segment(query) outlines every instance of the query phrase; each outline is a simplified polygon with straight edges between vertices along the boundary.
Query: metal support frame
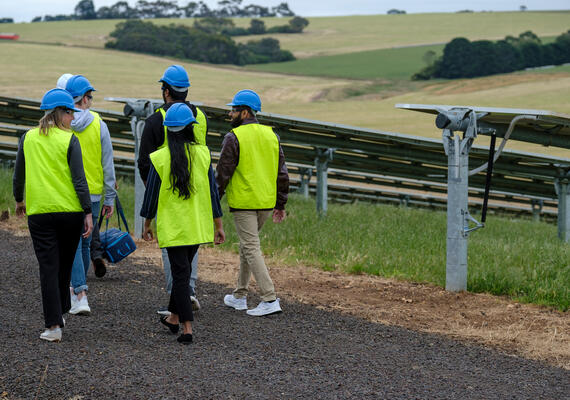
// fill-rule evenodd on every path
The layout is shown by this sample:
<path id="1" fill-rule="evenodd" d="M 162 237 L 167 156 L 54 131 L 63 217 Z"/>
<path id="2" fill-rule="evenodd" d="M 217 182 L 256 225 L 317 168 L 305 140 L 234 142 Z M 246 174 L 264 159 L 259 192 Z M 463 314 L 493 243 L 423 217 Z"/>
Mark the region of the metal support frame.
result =
<path id="1" fill-rule="evenodd" d="M 544 202 L 542 199 L 531 199 L 531 203 L 533 218 L 536 222 L 540 221 L 540 216 L 543 208 Z"/>
<path id="2" fill-rule="evenodd" d="M 309 189 L 310 181 L 312 174 L 312 169 L 310 168 L 302 168 L 299 170 L 300 178 L 300 185 L 298 191 L 304 196 L 302 197 L 308 198 L 309 196 Z"/>
<path id="3" fill-rule="evenodd" d="M 570 177 L 556 178 L 555 185 L 556 192 L 558 196 L 558 235 L 561 240 L 565 242 L 570 242 Z"/>
<path id="4" fill-rule="evenodd" d="M 318 148 L 316 149 L 317 155 L 315 159 L 317 179 L 316 209 L 319 216 L 325 216 L 327 211 L 327 174 L 328 164 L 333 158 L 334 149 L 328 148 L 329 149 Z"/>

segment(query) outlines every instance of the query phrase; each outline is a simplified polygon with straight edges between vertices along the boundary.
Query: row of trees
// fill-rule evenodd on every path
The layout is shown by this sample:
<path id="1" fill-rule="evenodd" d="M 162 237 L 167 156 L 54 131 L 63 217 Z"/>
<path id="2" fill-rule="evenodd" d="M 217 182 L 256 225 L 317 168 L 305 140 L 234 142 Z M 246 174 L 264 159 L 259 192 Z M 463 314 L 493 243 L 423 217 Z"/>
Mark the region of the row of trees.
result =
<path id="1" fill-rule="evenodd" d="M 259 41 L 250 41 L 245 44 L 238 44 L 229 37 L 218 33 L 181 25 L 157 26 L 150 22 L 144 22 L 140 20 L 130 20 L 117 24 L 116 29 L 109 35 L 115 39 L 106 43 L 105 47 L 114 49 L 187 59 L 216 64 L 232 64 L 239 65 L 274 62 L 288 61 L 296 59 L 292 53 L 286 50 L 281 50 L 279 43 L 276 39 L 266 38 Z"/>
<path id="2" fill-rule="evenodd" d="M 243 0 L 218 0 L 218 8 L 212 9 L 202 1 L 195 2 L 191 1 L 184 6 L 179 6 L 177 0 L 162 0 L 150 1 L 140 0 L 136 2 L 134 7 L 129 6 L 128 1 L 119 1 L 113 5 L 101 7 L 96 10 L 93 0 L 81 0 L 76 4 L 73 15 L 48 15 L 35 17 L 31 22 L 70 20 L 115 19 L 135 19 L 139 18 L 146 19 L 154 18 L 209 17 L 225 18 L 230 17 L 292 17 L 296 15 L 290 10 L 288 4 L 283 2 L 272 8 L 251 4 L 242 6 Z"/>
<path id="3" fill-rule="evenodd" d="M 524 69 L 549 65 L 558 65 L 570 62 L 570 30 L 557 37 L 553 43 L 543 44 L 536 34 L 530 31 L 525 32 L 516 37 L 508 36 L 503 40 L 495 42 L 484 40 L 471 42 L 464 38 L 456 38 L 446 45 L 441 58 L 429 57 L 427 53 L 423 59 L 430 64 L 411 78 L 417 80 L 425 80 L 433 78 L 469 78 L 511 72 Z"/>
<path id="4" fill-rule="evenodd" d="M 228 36 L 233 36 L 256 35 L 270 33 L 302 33 L 303 29 L 310 24 L 308 20 L 302 17 L 296 16 L 289 21 L 288 25 L 275 26 L 268 29 L 266 27 L 264 21 L 255 18 L 250 21 L 250 28 L 235 27 L 234 21 L 228 18 L 214 17 L 208 17 L 200 19 L 196 19 L 194 23 L 194 27 L 208 33 L 222 34 Z"/>

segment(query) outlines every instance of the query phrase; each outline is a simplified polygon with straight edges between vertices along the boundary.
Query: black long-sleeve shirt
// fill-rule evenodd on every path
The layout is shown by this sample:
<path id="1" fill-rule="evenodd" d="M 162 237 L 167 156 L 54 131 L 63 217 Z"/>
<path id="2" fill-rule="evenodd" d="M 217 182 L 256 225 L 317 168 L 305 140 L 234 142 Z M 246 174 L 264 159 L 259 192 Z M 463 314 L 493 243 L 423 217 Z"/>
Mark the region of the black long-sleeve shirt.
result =
<path id="1" fill-rule="evenodd" d="M 75 135 L 72 135 L 67 153 L 67 159 L 71 174 L 72 183 L 79 199 L 80 204 L 85 214 L 91 213 L 91 200 L 89 190 L 84 171 L 80 142 Z M 24 200 L 25 178 L 25 165 L 24 146 L 25 132 L 20 139 L 17 153 L 13 179 L 13 192 L 16 203 Z"/>
<path id="2" fill-rule="evenodd" d="M 158 206 L 158 202 L 160 187 L 162 182 L 160 177 L 152 164 L 151 163 L 148 177 L 143 202 L 140 213 L 140 216 L 148 219 L 153 219 L 156 215 Z M 213 215 L 213 218 L 219 218 L 223 216 L 221 208 L 220 199 L 213 169 L 211 164 L 208 173 L 209 181 L 211 202 Z"/>
<path id="3" fill-rule="evenodd" d="M 164 133 L 163 118 L 161 112 L 156 112 L 145 120 L 145 124 L 141 138 L 137 164 L 141 178 L 145 183 L 148 179 L 148 175 L 151 167 L 150 154 L 158 149 L 164 142 Z M 195 118 L 197 115 L 197 111 L 196 106 L 188 102 L 184 102 L 189 106 Z M 166 103 L 160 107 L 167 111 L 174 103 Z M 209 124 L 206 116 L 206 126 Z"/>

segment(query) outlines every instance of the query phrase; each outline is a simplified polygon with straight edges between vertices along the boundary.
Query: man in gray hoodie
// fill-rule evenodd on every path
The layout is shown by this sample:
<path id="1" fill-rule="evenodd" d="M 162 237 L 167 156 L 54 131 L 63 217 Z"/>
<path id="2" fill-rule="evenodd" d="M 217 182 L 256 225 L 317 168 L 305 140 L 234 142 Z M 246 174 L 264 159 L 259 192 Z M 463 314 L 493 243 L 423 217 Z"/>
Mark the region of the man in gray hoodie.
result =
<path id="1" fill-rule="evenodd" d="M 113 213 L 116 194 L 115 189 L 115 175 L 111 140 L 109 131 L 107 126 L 97 113 L 90 110 L 93 102 L 93 94 L 95 90 L 83 75 L 74 75 L 66 82 L 66 89 L 74 99 L 76 108 L 83 110 L 76 113 L 71 124 L 72 131 L 79 140 L 81 146 L 84 169 L 91 197 L 94 225 L 98 216 L 102 198 L 104 192 L 104 198 L 101 213 L 109 218 Z M 88 288 L 86 282 L 87 273 L 90 263 L 90 248 L 91 237 L 86 239 L 82 239 L 77 251 L 72 270 L 72 287 L 77 298 L 72 298 L 72 308 L 69 313 L 76 314 L 87 314 L 91 312 L 87 302 L 86 293 Z"/>

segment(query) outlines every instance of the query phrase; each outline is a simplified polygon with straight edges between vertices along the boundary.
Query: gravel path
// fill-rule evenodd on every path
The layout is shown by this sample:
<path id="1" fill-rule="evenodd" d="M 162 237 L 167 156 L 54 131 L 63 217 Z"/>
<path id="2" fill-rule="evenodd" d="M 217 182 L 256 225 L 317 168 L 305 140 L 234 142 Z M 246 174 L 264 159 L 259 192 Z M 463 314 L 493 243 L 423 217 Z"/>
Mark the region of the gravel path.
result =
<path id="1" fill-rule="evenodd" d="M 200 283 L 199 298 L 203 306 L 194 323 L 194 343 L 189 346 L 179 345 L 158 321 L 155 308 L 166 303 L 162 272 L 141 257 L 131 257 L 114 268 L 101 280 L 89 275 L 91 317 L 68 316 L 62 343 L 45 343 L 38 339 L 43 327 L 38 269 L 29 237 L 19 237 L 0 229 L 0 303 L 2 340 L 0 346 L 0 399 L 170 399 L 182 398 L 227 399 L 347 399 L 475 398 L 495 399 L 570 399 L 570 371 L 503 354 L 477 346 L 469 346 L 446 338 L 373 323 L 306 305 L 282 301 L 284 313 L 268 317 L 254 318 L 223 306 L 221 299 L 228 289 L 220 285 Z M 257 304 L 258 298 L 249 299 L 250 306 Z"/>

